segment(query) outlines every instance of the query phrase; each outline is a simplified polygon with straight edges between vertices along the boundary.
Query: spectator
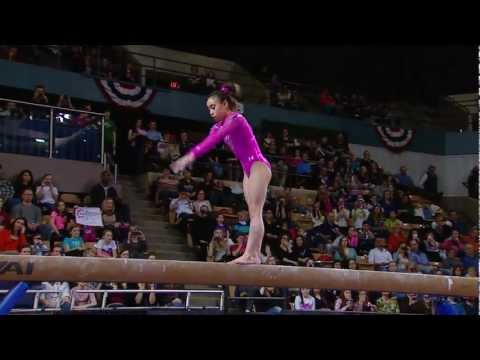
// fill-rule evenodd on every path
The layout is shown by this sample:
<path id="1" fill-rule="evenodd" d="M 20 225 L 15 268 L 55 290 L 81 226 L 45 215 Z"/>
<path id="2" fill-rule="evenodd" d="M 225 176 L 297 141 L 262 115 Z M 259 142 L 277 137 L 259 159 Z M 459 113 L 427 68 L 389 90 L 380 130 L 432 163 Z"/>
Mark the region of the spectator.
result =
<path id="1" fill-rule="evenodd" d="M 391 297 L 389 292 L 383 292 L 381 293 L 381 297 L 377 300 L 376 304 L 377 310 L 380 313 L 387 313 L 391 314 L 400 313 L 400 310 L 399 305 L 396 299 L 397 298 Z"/>
<path id="2" fill-rule="evenodd" d="M 395 211 L 391 211 L 389 215 L 390 215 L 389 218 L 384 221 L 384 225 L 385 229 L 389 232 L 392 232 L 394 228 L 400 228 L 403 224 L 401 220 L 397 219 L 396 213 Z"/>
<path id="3" fill-rule="evenodd" d="M 144 150 L 147 133 L 143 127 L 143 119 L 137 119 L 134 127 L 128 130 L 128 140 L 130 147 L 132 151 L 132 156 L 131 160 L 135 166 L 133 170 L 137 174 L 143 173 Z"/>
<path id="4" fill-rule="evenodd" d="M 363 255 L 368 255 L 369 251 L 373 249 L 374 248 L 375 236 L 368 223 L 363 223 L 362 229 L 359 232 L 358 238 L 359 244 L 358 248 L 357 249 L 358 255 L 362 256 Z"/>
<path id="5" fill-rule="evenodd" d="M 135 259 L 139 258 L 141 259 L 145 258 L 145 254 L 147 250 L 147 245 L 144 233 L 136 226 L 132 226 L 129 230 L 127 241 L 125 248 L 129 253 L 130 258 L 134 258 Z"/>
<path id="6" fill-rule="evenodd" d="M 341 234 L 338 226 L 334 224 L 334 213 L 332 212 L 327 215 L 327 218 L 322 225 L 312 230 L 313 243 L 312 245 L 317 248 L 321 246 L 328 247 L 331 242 Z"/>
<path id="7" fill-rule="evenodd" d="M 403 234 L 399 226 L 395 226 L 392 230 L 388 238 L 388 249 L 392 254 L 396 252 L 401 244 L 403 244 L 407 242 L 407 240 Z"/>
<path id="8" fill-rule="evenodd" d="M 376 312 L 376 306 L 371 303 L 368 297 L 368 293 L 366 291 L 362 290 L 360 290 L 358 296 L 358 300 L 354 302 L 353 307 L 353 311 L 356 312 Z"/>
<path id="9" fill-rule="evenodd" d="M 332 310 L 333 306 L 330 301 L 330 300 L 326 291 L 319 289 L 313 289 L 313 296 L 315 299 L 315 309 L 320 310 L 328 310 L 328 311 Z"/>
<path id="10" fill-rule="evenodd" d="M 65 95 L 60 95 L 57 105 L 57 107 L 68 109 L 74 109 L 70 97 Z"/>
<path id="11" fill-rule="evenodd" d="M 170 204 L 170 224 L 179 224 L 180 227 L 186 234 L 187 230 L 187 224 L 189 219 L 193 218 L 194 211 L 193 208 L 193 202 L 189 198 L 187 191 L 180 191 L 178 198 L 172 200 Z"/>
<path id="12" fill-rule="evenodd" d="M 129 226 L 130 221 L 127 214 L 121 211 L 121 208 L 117 208 L 113 199 L 107 198 L 102 203 L 101 209 L 102 211 L 102 219 L 104 226 L 109 226 L 113 228 L 114 232 L 116 238 L 122 241 L 127 237 L 127 233 Z"/>
<path id="13" fill-rule="evenodd" d="M 230 247 L 235 244 L 231 240 L 231 239 L 226 237 L 224 232 L 221 230 L 215 230 L 211 241 L 210 242 L 208 250 L 208 255 L 207 260 L 211 262 L 224 262 L 230 254 Z"/>
<path id="14" fill-rule="evenodd" d="M 2 208 L 5 202 L 6 204 L 15 194 L 15 189 L 11 183 L 6 177 L 1 164 L 0 165 L 0 199 L 2 199 L 4 203 L 2 203 Z"/>
<path id="15" fill-rule="evenodd" d="M 63 251 L 66 256 L 82 257 L 85 249 L 85 244 L 83 239 L 80 235 L 80 226 L 78 225 L 73 227 L 70 231 L 70 237 L 66 237 L 63 241 Z"/>
<path id="16" fill-rule="evenodd" d="M 186 131 L 182 131 L 180 134 L 180 138 L 179 147 L 180 156 L 183 156 L 188 153 L 188 151 L 192 148 L 194 144 L 188 140 L 188 134 Z"/>
<path id="17" fill-rule="evenodd" d="M 304 238 L 301 236 L 297 236 L 293 248 L 294 258 L 296 258 L 296 260 L 299 266 L 307 266 L 312 267 L 314 266 L 313 257 L 313 256 L 309 248 L 305 246 L 304 242 Z"/>
<path id="18" fill-rule="evenodd" d="M 407 167 L 405 166 L 401 166 L 400 169 L 400 173 L 395 175 L 394 178 L 398 185 L 402 186 L 404 188 L 413 188 L 414 186 L 413 180 L 411 178 L 407 173 Z"/>
<path id="19" fill-rule="evenodd" d="M 202 207 L 206 207 L 208 212 L 212 212 L 213 210 L 212 206 L 209 200 L 206 200 L 206 195 L 204 190 L 198 190 L 196 199 L 193 203 L 193 205 L 194 211 L 196 215 L 200 215 L 200 210 Z"/>
<path id="20" fill-rule="evenodd" d="M 187 170 L 184 170 L 183 174 L 183 178 L 178 182 L 178 192 L 184 192 L 188 193 L 188 198 L 193 198 L 197 185 L 195 181 L 193 179 L 191 175 L 191 172 Z"/>
<path id="21" fill-rule="evenodd" d="M 315 309 L 315 299 L 311 294 L 311 290 L 306 288 L 302 288 L 301 290 L 300 288 L 300 293 L 295 297 L 294 306 L 294 310 L 299 311 L 314 311 Z"/>
<path id="22" fill-rule="evenodd" d="M 42 220 L 42 214 L 40 208 L 33 204 L 32 202 L 34 195 L 33 191 L 29 189 L 25 189 L 22 194 L 22 202 L 14 207 L 11 213 L 12 217 L 24 217 L 27 221 L 27 233 L 31 233 L 35 232 L 38 228 Z"/>
<path id="23" fill-rule="evenodd" d="M 478 277 L 478 271 L 477 267 L 473 266 L 469 266 L 471 267 L 468 267 L 466 272 L 465 277 L 471 277 L 475 278 Z M 478 263 L 478 260 L 477 261 Z"/>
<path id="24" fill-rule="evenodd" d="M 356 249 L 358 247 L 359 241 L 358 237 L 358 233 L 354 227 L 353 226 L 349 227 L 347 233 L 347 237 L 346 235 L 348 247 Z"/>
<path id="25" fill-rule="evenodd" d="M 375 248 L 370 251 L 368 257 L 368 262 L 371 264 L 375 264 L 376 266 L 383 267 L 387 265 L 393 260 L 391 253 L 386 249 L 386 239 L 378 235 L 375 240 Z"/>
<path id="26" fill-rule="evenodd" d="M 418 241 L 416 240 L 411 240 L 409 244 L 410 244 L 410 248 L 409 259 L 411 263 L 416 264 L 417 268 L 423 273 L 429 273 L 431 272 L 431 268 L 430 263 L 425 253 L 421 251 L 420 252 Z"/>
<path id="27" fill-rule="evenodd" d="M 288 235 L 282 235 L 280 239 L 280 246 L 278 252 L 278 257 L 280 265 L 297 266 L 298 266 L 298 258 L 294 252 L 293 253 L 292 245 L 289 240 Z"/>
<path id="28" fill-rule="evenodd" d="M 10 215 L 4 209 L 4 199 L 0 197 L 0 230 L 3 230 L 10 222 Z"/>
<path id="29" fill-rule="evenodd" d="M 21 197 L 25 189 L 30 189 L 34 194 L 35 192 L 34 179 L 31 170 L 24 170 L 19 173 L 14 183 L 14 188 L 15 192 L 14 197 L 10 200 L 9 208 L 11 209 L 17 204 L 21 203 Z"/>
<path id="30" fill-rule="evenodd" d="M 330 94 L 328 89 L 323 89 L 320 95 L 320 104 L 325 112 L 330 113 L 328 114 L 334 113 L 336 106 L 336 101 Z"/>
<path id="31" fill-rule="evenodd" d="M 287 204 L 286 198 L 282 196 L 276 203 L 275 206 L 275 218 L 280 221 L 284 221 L 288 220 L 288 215 L 290 211 L 290 210 Z M 315 213 L 315 215 L 319 216 L 319 208 Z"/>
<path id="32" fill-rule="evenodd" d="M 160 133 L 157 129 L 157 122 L 154 120 L 149 121 L 148 130 L 146 133 L 146 138 L 154 142 L 163 142 L 163 138 L 161 132 Z"/>
<path id="33" fill-rule="evenodd" d="M 264 298 L 261 300 L 255 300 L 254 303 L 256 313 L 261 313 L 274 314 L 281 313 L 284 309 L 284 301 L 277 299 L 269 299 L 272 298 L 280 298 L 285 297 L 284 291 L 282 289 L 271 287 L 261 287 L 256 294 L 254 294 L 255 297 Z"/>
<path id="34" fill-rule="evenodd" d="M 135 302 L 134 301 L 135 293 L 110 293 L 107 295 L 107 299 L 106 303 L 108 308 L 121 307 L 130 306 L 134 306 Z M 137 284 L 127 283 L 103 283 L 100 288 L 100 290 L 138 290 Z"/>
<path id="35" fill-rule="evenodd" d="M 212 91 L 216 90 L 217 86 L 217 81 L 214 72 L 208 72 L 206 77 L 206 81 L 205 84 L 207 88 L 210 91 Z"/>
<path id="36" fill-rule="evenodd" d="M 265 213 L 264 225 L 265 229 L 264 241 L 262 243 L 264 250 L 267 255 L 278 255 L 279 243 L 279 237 L 280 227 L 274 217 L 271 209 L 267 209 Z"/>
<path id="37" fill-rule="evenodd" d="M 477 268 L 479 263 L 478 251 L 478 247 L 476 252 L 474 246 L 471 244 L 466 244 L 464 248 L 464 252 L 460 258 L 465 269 L 473 268 Z"/>
<path id="38" fill-rule="evenodd" d="M 420 187 L 424 189 L 424 191 L 428 193 L 428 194 L 435 195 L 438 193 L 438 178 L 436 172 L 435 174 L 436 167 L 432 165 L 430 165 L 427 171 L 421 178 L 419 183 Z"/>
<path id="39" fill-rule="evenodd" d="M 457 257 L 457 251 L 453 248 L 452 248 L 445 253 L 447 253 L 447 257 L 443 260 L 440 266 L 440 267 L 444 273 L 451 274 L 452 272 L 454 267 L 461 267 L 462 265 L 461 259 Z"/>
<path id="40" fill-rule="evenodd" d="M 428 310 L 423 299 L 418 298 L 417 294 L 413 293 L 408 293 L 406 297 L 399 299 L 398 302 L 400 313 L 425 315 L 428 314 Z"/>
<path id="41" fill-rule="evenodd" d="M 440 262 L 442 261 L 440 249 L 440 244 L 436 241 L 433 233 L 428 231 L 426 239 L 424 240 L 424 244 L 425 252 L 429 261 L 434 262 Z"/>
<path id="42" fill-rule="evenodd" d="M 461 236 L 462 243 L 467 244 L 471 244 L 477 247 L 478 247 L 479 237 L 478 229 L 478 225 L 474 225 L 470 230 L 470 231 L 467 235 L 463 236 Z"/>
<path id="43" fill-rule="evenodd" d="M 479 177 L 479 168 L 477 164 L 471 171 L 469 175 L 466 183 L 462 183 L 467 187 L 468 191 L 469 197 L 476 199 L 478 199 L 478 195 L 479 183 L 478 185 Z"/>
<path id="44" fill-rule="evenodd" d="M 50 256 L 63 256 L 62 251 L 62 247 L 60 246 L 54 246 L 52 250 L 49 255 Z"/>
<path id="45" fill-rule="evenodd" d="M 289 107 L 291 99 L 292 99 L 292 95 L 290 91 L 287 86 L 288 85 L 283 84 L 280 90 L 277 94 L 277 105 L 284 108 Z"/>
<path id="46" fill-rule="evenodd" d="M 32 254 L 38 256 L 44 256 L 48 255 L 49 251 L 49 247 L 45 244 L 40 234 L 37 234 L 33 236 Z"/>
<path id="47" fill-rule="evenodd" d="M 42 209 L 44 209 L 47 213 L 51 213 L 54 207 L 59 195 L 58 188 L 54 186 L 52 174 L 45 174 L 42 179 L 40 186 L 37 187 L 36 192 L 36 198 L 38 202 Z"/>
<path id="48" fill-rule="evenodd" d="M 231 189 L 225 186 L 223 180 L 216 180 L 213 188 L 210 192 L 209 197 L 210 203 L 211 201 L 212 206 L 230 206 L 234 200 L 232 194 Z"/>
<path id="49" fill-rule="evenodd" d="M 60 308 L 64 312 L 68 312 L 70 309 L 71 299 L 70 288 L 68 282 L 42 282 L 42 290 L 55 291 L 47 293 L 40 293 L 39 301 L 43 308 L 49 309 L 53 309 Z"/>
<path id="50" fill-rule="evenodd" d="M 461 235 L 462 233 L 462 235 L 467 233 L 467 229 L 466 225 L 459 217 L 457 212 L 452 210 L 453 211 L 449 211 L 447 219 L 452 225 L 452 229 L 454 230 L 458 230 Z"/>
<path id="51" fill-rule="evenodd" d="M 53 210 L 50 216 L 50 220 L 51 220 L 50 224 L 54 233 L 56 233 L 59 237 L 63 237 L 67 235 L 67 224 L 69 221 L 69 219 L 73 219 L 72 215 L 67 212 L 65 201 L 58 201 L 56 209 Z"/>
<path id="52" fill-rule="evenodd" d="M 355 229 L 361 229 L 363 224 L 368 218 L 370 214 L 369 210 L 367 209 L 365 205 L 365 201 L 362 199 L 355 201 L 355 207 L 352 211 L 352 220 L 354 224 Z"/>
<path id="53" fill-rule="evenodd" d="M 335 251 L 334 256 L 334 260 L 340 262 L 347 262 L 350 260 L 354 260 L 357 258 L 357 254 L 355 249 L 354 248 L 349 246 L 348 239 L 347 237 L 342 237 L 340 240 L 339 246 L 338 247 Z"/>
<path id="54" fill-rule="evenodd" d="M 73 305 L 72 309 L 77 310 L 83 310 L 97 306 L 97 301 L 94 293 L 89 293 L 77 292 L 80 291 L 90 290 L 89 284 L 85 282 L 78 282 L 76 287 L 71 289 L 71 294 L 74 305 Z"/>
<path id="55" fill-rule="evenodd" d="M 80 113 L 71 120 L 71 125 L 75 127 L 82 128 L 82 129 L 94 124 L 98 119 L 91 114 L 92 112 L 92 107 L 90 104 L 86 104 L 81 108 Z"/>
<path id="56" fill-rule="evenodd" d="M 354 304 L 351 290 L 343 290 L 337 298 L 335 302 L 335 308 L 334 306 L 335 311 L 345 312 L 346 311 L 353 311 L 353 306 Z"/>
<path id="57" fill-rule="evenodd" d="M 431 224 L 431 227 L 434 232 L 435 237 L 439 242 L 443 243 L 443 241 L 451 235 L 452 231 L 453 224 L 450 221 L 446 220 L 441 212 L 437 212 L 435 215 L 434 220 Z"/>
<path id="58" fill-rule="evenodd" d="M 101 182 L 92 188 L 90 194 L 90 201 L 91 205 L 96 207 L 100 207 L 103 201 L 108 198 L 114 199 L 114 201 L 118 203 L 119 197 L 116 190 L 112 184 L 112 175 L 109 170 L 104 170 L 101 174 Z"/>
<path id="59" fill-rule="evenodd" d="M 248 212 L 246 211 L 242 211 L 238 212 L 238 219 L 237 223 L 233 226 L 233 232 L 234 236 L 238 236 L 240 234 L 244 235 L 248 235 L 250 230 L 250 224 L 248 220 Z"/>
<path id="60" fill-rule="evenodd" d="M 368 220 L 369 225 L 371 226 L 373 231 L 378 232 L 384 229 L 384 221 L 385 223 L 384 211 L 382 207 L 381 206 L 378 206 L 374 207 L 371 215 Z"/>
<path id="61" fill-rule="evenodd" d="M 37 85 L 34 90 L 34 93 L 32 98 L 32 102 L 36 104 L 47 105 L 49 104 L 49 101 L 45 93 L 45 87 L 42 85 Z"/>
<path id="62" fill-rule="evenodd" d="M 18 252 L 27 245 L 27 241 L 25 235 L 26 227 L 27 223 L 26 219 L 20 217 L 16 217 L 6 229 L 0 230 L 0 252 Z"/>
<path id="63" fill-rule="evenodd" d="M 194 246 L 200 259 L 203 261 L 207 258 L 207 249 L 216 225 L 215 220 L 211 216 L 209 210 L 207 206 L 201 206 L 199 214 L 196 214 L 193 219 L 191 232 L 192 236 L 192 241 Z M 220 228 L 226 232 L 226 226 Z M 223 219 L 223 215 L 218 215 L 221 216 Z"/>
<path id="64" fill-rule="evenodd" d="M 134 301 L 136 306 L 151 307 L 155 305 L 156 305 L 157 301 L 156 294 L 155 292 L 143 293 L 145 292 L 138 292 L 135 296 Z M 155 283 L 148 284 L 148 289 L 147 288 L 147 284 L 145 283 L 138 283 L 137 286 L 138 290 L 154 290 L 158 289 Z"/>
<path id="65" fill-rule="evenodd" d="M 448 250 L 453 249 L 455 250 L 457 255 L 459 255 L 464 250 L 464 246 L 462 242 L 460 240 L 460 235 L 458 230 L 453 230 L 450 237 L 446 239 L 445 239 L 440 246 L 441 249 L 444 249 L 448 251 Z"/>
<path id="66" fill-rule="evenodd" d="M 335 224 L 342 229 L 346 229 L 348 226 L 350 218 L 350 212 L 345 206 L 344 199 L 339 199 L 337 208 L 333 210 L 333 211 L 335 218 Z"/>
<path id="67" fill-rule="evenodd" d="M 113 239 L 113 234 L 112 230 L 106 228 L 103 232 L 103 236 L 95 245 L 96 250 L 97 248 L 97 257 L 112 257 L 116 258 L 117 256 L 117 247 L 116 243 Z"/>
<path id="68" fill-rule="evenodd" d="M 383 210 L 385 214 L 391 214 L 391 212 L 396 210 L 396 205 L 395 205 L 392 193 L 390 190 L 386 190 L 385 192 L 384 190 L 384 195 L 382 203 Z"/>
<path id="69" fill-rule="evenodd" d="M 453 266 L 452 275 L 454 276 L 463 277 L 465 274 L 465 268 L 464 270 L 463 266 L 455 266 L 454 268 Z"/>
<path id="70" fill-rule="evenodd" d="M 111 117 L 110 109 L 104 112 L 104 137 L 105 151 L 108 155 L 113 157 L 113 155 L 115 152 L 115 147 L 117 140 L 117 127 L 115 123 Z"/>

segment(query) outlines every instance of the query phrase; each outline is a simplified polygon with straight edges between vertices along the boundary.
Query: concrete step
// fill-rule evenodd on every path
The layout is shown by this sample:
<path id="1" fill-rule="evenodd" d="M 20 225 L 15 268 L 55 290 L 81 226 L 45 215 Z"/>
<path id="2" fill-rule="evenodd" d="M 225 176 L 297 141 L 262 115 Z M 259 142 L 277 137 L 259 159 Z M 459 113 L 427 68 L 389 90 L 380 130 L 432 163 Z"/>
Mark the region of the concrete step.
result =
<path id="1" fill-rule="evenodd" d="M 156 221 L 168 223 L 168 221 L 165 216 L 164 216 L 160 214 L 153 214 L 143 213 L 136 211 L 131 211 L 130 215 L 131 215 L 132 218 L 135 218 L 139 220 Z"/>
<path id="2" fill-rule="evenodd" d="M 185 244 L 187 243 L 176 243 L 154 242 L 150 242 L 149 244 L 149 248 L 153 251 L 170 251 L 186 253 L 192 253 L 192 250 Z"/>
<path id="3" fill-rule="evenodd" d="M 156 215 L 161 215 L 161 209 L 158 208 L 153 205 L 153 203 L 152 202 L 152 206 L 138 206 L 133 207 L 130 203 L 129 205 L 131 209 L 131 214 L 137 214 Z"/>
<path id="4" fill-rule="evenodd" d="M 144 235 L 147 237 L 147 242 L 164 243 L 186 243 L 186 236 L 176 234 L 166 233 L 160 233 L 156 232 L 158 233 L 149 233 Z"/>
<path id="5" fill-rule="evenodd" d="M 136 199 L 129 198 L 129 206 L 132 208 L 138 207 L 155 208 L 155 206 L 153 202 L 149 200 L 145 199 L 141 199 L 135 198 Z"/>

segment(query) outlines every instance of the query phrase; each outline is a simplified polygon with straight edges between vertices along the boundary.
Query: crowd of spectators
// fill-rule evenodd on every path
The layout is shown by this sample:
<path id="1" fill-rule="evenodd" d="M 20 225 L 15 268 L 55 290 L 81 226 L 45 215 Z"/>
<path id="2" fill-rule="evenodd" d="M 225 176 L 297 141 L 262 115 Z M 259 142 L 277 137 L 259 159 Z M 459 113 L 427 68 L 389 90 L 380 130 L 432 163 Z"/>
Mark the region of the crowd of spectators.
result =
<path id="1" fill-rule="evenodd" d="M 293 266 L 330 266 L 336 268 L 462 276 L 478 276 L 478 224 L 469 227 L 456 211 L 445 212 L 438 206 L 437 179 L 433 165 L 429 167 L 416 185 L 409 175 L 407 167 L 402 165 L 397 174 L 387 174 L 366 150 L 360 159 L 351 154 L 346 137 L 340 133 L 332 138 L 324 137 L 319 141 L 291 138 L 286 128 L 278 138 L 269 132 L 262 142 L 263 149 L 272 163 L 273 177 L 271 185 L 279 186 L 281 190 L 276 192 L 270 190 L 264 210 L 265 234 L 262 249 L 263 263 Z M 218 164 L 214 162 L 193 170 L 201 179 L 193 179 L 191 170 L 185 171 L 178 184 L 166 168 L 151 189 L 157 204 L 170 213 L 170 222 L 179 226 L 187 237 L 189 246 L 195 250 L 199 260 L 221 262 L 231 261 L 244 253 L 249 231 L 248 212 L 241 193 L 236 191 L 234 183 L 229 188 L 219 176 L 224 172 L 214 170 Z M 420 313 L 425 314 L 453 312 L 470 314 L 476 311 L 474 300 L 414 294 L 359 292 L 352 291 L 344 292 L 332 289 L 304 289 L 294 292 L 284 289 L 239 287 L 234 294 L 253 297 L 274 297 L 270 300 L 242 301 L 245 311 L 253 311 L 256 307 L 273 312 L 280 308 L 300 310 L 327 309 L 339 311 L 364 311 L 386 313 Z M 311 202 L 303 202 L 291 193 L 294 188 L 315 193 Z M 288 301 L 282 302 L 274 294 L 280 294 Z M 189 135 L 183 134 L 182 139 L 187 140 Z M 277 156 L 277 147 L 282 156 Z"/>
<path id="2" fill-rule="evenodd" d="M 37 183 L 31 170 L 23 170 L 11 182 L 0 165 L 0 253 L 41 256 L 63 256 L 87 258 L 91 257 L 155 259 L 155 255 L 148 252 L 147 238 L 139 227 L 131 223 L 129 206 L 124 203 L 112 183 L 112 174 L 107 170 L 102 172 L 100 182 L 82 199 L 77 194 L 64 194 L 56 185 L 54 174 L 44 174 Z M 169 288 L 166 284 L 93 283 L 42 282 L 30 284 L 30 289 L 56 291 L 52 293 L 42 293 L 39 299 L 40 306 L 45 309 L 59 308 L 69 312 L 74 299 L 73 309 L 78 310 L 101 306 L 101 294 L 80 292 L 76 290 L 128 289 L 152 290 Z M 168 297 L 153 293 L 137 293 L 115 294 L 108 294 L 107 307 L 165 305 L 180 306 L 185 302 L 180 296 Z M 96 227 L 77 224 L 75 209 L 85 205 L 100 208 L 103 226 Z M 34 298 L 27 296 L 18 304 L 19 307 L 32 308 Z M 12 283 L 2 282 L 0 286 L 3 290 L 11 288 Z"/>

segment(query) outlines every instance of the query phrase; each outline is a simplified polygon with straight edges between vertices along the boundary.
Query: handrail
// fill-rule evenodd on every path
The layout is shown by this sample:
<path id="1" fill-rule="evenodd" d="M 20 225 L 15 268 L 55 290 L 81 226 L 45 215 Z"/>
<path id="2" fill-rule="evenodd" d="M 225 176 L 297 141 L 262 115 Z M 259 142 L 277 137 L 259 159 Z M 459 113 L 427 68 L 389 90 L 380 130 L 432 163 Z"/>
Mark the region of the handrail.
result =
<path id="1" fill-rule="evenodd" d="M 39 104 L 24 101 L 5 98 L 0 98 L 0 101 L 11 102 L 28 105 L 52 109 L 58 109 L 63 110 L 66 112 L 76 112 L 89 114 L 99 116 L 103 116 L 106 114 L 102 113 L 92 112 L 81 110 L 65 108 L 56 106 Z"/>

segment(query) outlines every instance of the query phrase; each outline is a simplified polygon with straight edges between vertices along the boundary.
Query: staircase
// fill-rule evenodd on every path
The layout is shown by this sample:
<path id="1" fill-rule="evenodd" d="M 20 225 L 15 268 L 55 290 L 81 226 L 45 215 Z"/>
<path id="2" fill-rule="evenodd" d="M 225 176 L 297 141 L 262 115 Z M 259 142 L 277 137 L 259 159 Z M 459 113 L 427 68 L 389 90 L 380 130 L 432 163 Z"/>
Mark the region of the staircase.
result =
<path id="1" fill-rule="evenodd" d="M 147 197 L 147 190 L 145 187 L 145 177 L 141 176 L 138 177 L 125 175 L 120 175 L 118 179 L 121 185 L 122 191 L 122 198 L 130 207 L 131 220 L 132 224 L 137 225 L 144 232 L 147 242 L 147 248 L 149 253 L 155 255 L 157 259 L 167 260 L 194 261 L 198 260 L 192 250 L 187 246 L 185 236 L 177 229 L 169 224 L 167 216 L 161 215 L 160 210 Z M 194 307 L 201 306 L 219 306 L 219 296 L 215 295 L 201 294 L 192 294 L 190 302 L 190 305 Z M 216 286 L 194 285 L 185 284 L 185 289 L 191 289 L 198 290 L 202 289 L 213 290 L 221 289 L 222 287 Z"/>

